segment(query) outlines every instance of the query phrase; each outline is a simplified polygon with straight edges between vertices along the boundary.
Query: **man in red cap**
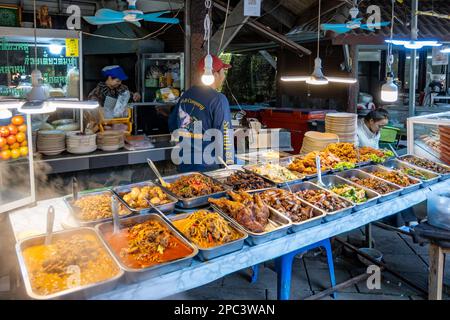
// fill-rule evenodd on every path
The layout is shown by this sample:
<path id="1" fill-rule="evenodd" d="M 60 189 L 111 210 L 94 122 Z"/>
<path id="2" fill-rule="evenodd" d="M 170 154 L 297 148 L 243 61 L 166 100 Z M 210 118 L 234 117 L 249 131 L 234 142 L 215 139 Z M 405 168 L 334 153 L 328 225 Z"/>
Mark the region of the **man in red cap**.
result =
<path id="1" fill-rule="evenodd" d="M 178 103 L 171 113 L 169 119 L 169 128 L 171 132 L 177 130 L 177 133 L 183 132 L 182 138 L 189 137 L 191 145 L 190 153 L 189 157 L 182 157 L 185 161 L 181 161 L 178 168 L 181 172 L 214 170 L 221 167 L 218 163 L 210 163 L 205 157 L 205 148 L 212 143 L 210 138 L 204 138 L 209 136 L 211 132 L 218 132 L 210 129 L 216 129 L 221 131 L 223 139 L 219 141 L 212 140 L 212 142 L 220 144 L 223 148 L 217 152 L 220 154 L 212 154 L 213 157 L 219 156 L 229 164 L 234 163 L 234 151 L 233 136 L 231 122 L 231 114 L 228 99 L 221 93 L 217 91 L 222 85 L 225 79 L 225 70 L 231 67 L 216 56 L 212 55 L 212 74 L 214 78 L 211 85 L 206 85 L 202 84 L 193 86 L 182 95 Z M 205 57 L 200 60 L 198 67 L 200 74 L 203 74 L 205 70 Z M 194 140 L 202 139 L 202 143 Z"/>

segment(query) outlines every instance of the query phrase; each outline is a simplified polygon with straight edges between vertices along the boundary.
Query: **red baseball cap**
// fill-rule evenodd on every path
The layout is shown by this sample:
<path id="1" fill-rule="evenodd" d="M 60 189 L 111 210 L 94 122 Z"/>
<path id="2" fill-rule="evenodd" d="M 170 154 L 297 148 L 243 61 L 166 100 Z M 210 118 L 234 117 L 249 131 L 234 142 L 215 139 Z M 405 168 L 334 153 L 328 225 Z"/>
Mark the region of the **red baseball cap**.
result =
<path id="1" fill-rule="evenodd" d="M 211 55 L 213 60 L 213 72 L 218 72 L 222 69 L 227 69 L 231 68 L 231 65 L 229 64 L 225 64 L 221 59 L 214 55 Z M 199 61 L 198 66 L 199 72 L 203 72 L 205 67 L 205 59 L 206 55 Z"/>

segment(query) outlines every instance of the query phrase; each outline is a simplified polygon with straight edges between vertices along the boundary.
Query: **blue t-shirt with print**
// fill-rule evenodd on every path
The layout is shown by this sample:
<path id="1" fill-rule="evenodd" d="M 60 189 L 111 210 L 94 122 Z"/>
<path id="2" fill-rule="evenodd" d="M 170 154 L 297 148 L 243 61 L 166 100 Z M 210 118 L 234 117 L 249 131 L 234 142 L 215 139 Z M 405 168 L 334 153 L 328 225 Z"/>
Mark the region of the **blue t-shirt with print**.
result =
<path id="1" fill-rule="evenodd" d="M 171 132 L 178 129 L 180 142 L 179 145 L 184 151 L 183 146 L 188 146 L 191 153 L 190 157 L 184 158 L 185 162 L 180 164 L 178 168 L 180 172 L 213 170 L 220 167 L 220 165 L 207 163 L 216 155 L 216 150 L 219 154 L 229 164 L 234 163 L 234 149 L 230 109 L 228 100 L 224 95 L 209 87 L 205 86 L 193 86 L 182 95 L 178 103 L 171 113 L 169 119 L 169 128 Z M 215 148 L 207 147 L 216 141 L 220 147 L 221 148 Z M 221 133 L 219 142 L 216 138 L 219 130 Z M 182 150 L 179 154 L 182 158 L 184 154 Z M 217 129 L 217 131 L 206 131 L 210 129 Z M 207 159 L 208 154 L 212 156 Z"/>

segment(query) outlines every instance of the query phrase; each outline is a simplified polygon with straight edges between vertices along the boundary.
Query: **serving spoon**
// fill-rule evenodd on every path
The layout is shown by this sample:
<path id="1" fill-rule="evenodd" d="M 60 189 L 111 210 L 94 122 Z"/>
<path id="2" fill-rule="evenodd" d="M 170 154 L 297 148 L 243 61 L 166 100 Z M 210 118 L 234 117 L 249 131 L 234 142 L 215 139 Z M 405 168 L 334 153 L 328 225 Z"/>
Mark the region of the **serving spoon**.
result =
<path id="1" fill-rule="evenodd" d="M 147 162 L 149 166 L 155 174 L 159 180 L 161 184 L 163 187 L 167 187 L 169 185 L 162 177 L 155 165 L 151 159 L 147 159 Z"/>
<path id="2" fill-rule="evenodd" d="M 72 180 L 72 188 L 73 200 L 74 202 L 78 200 L 78 195 L 79 191 L 78 182 L 76 177 L 73 177 Z"/>
<path id="3" fill-rule="evenodd" d="M 321 168 L 320 157 L 318 154 L 315 159 L 316 164 L 316 168 L 318 176 L 318 180 L 317 180 L 319 185 L 323 187 L 325 187 L 325 186 L 322 180 L 322 175 Z"/>
<path id="4" fill-rule="evenodd" d="M 111 199 L 111 209 L 113 220 L 113 224 L 114 230 L 113 228 L 113 233 L 116 234 L 120 231 L 120 224 L 118 210 L 118 202 L 116 196 L 112 196 Z"/>
<path id="5" fill-rule="evenodd" d="M 45 245 L 50 245 L 52 241 L 52 237 L 54 224 L 55 215 L 55 211 L 53 206 L 49 206 L 47 213 L 47 227 L 45 241 Z"/>
<path id="6" fill-rule="evenodd" d="M 223 164 L 227 170 L 230 170 L 229 166 L 228 166 L 224 160 L 221 158 L 223 157 L 217 156 L 217 158 L 221 164 Z"/>

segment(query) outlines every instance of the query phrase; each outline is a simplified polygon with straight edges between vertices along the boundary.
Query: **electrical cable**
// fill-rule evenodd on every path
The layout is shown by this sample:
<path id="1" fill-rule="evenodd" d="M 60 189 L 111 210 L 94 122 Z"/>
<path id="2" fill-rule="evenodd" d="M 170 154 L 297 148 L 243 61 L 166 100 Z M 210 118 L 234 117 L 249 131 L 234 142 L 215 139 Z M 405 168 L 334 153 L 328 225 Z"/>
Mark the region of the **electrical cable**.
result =
<path id="1" fill-rule="evenodd" d="M 227 5 L 226 9 L 224 22 L 221 36 L 220 43 L 218 48 L 218 52 L 216 53 L 220 54 L 222 47 L 224 35 L 227 23 L 229 7 L 230 5 L 230 0 L 227 0 Z"/>

